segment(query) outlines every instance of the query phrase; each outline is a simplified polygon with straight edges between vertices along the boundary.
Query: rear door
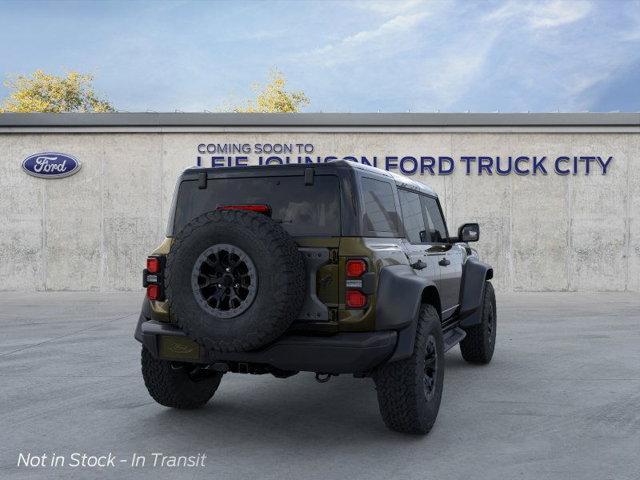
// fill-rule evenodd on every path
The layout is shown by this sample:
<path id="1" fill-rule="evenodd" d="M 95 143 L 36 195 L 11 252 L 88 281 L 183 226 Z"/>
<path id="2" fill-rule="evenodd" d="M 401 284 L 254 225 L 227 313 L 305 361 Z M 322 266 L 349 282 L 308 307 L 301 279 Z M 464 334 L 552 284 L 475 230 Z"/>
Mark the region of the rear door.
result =
<path id="1" fill-rule="evenodd" d="M 337 309 L 340 303 L 338 265 L 330 260 L 333 250 L 337 256 L 341 231 L 341 194 L 339 178 L 335 175 L 315 174 L 312 183 L 306 181 L 304 175 L 297 174 L 267 175 L 247 175 L 246 171 L 231 170 L 209 178 L 202 189 L 197 180 L 183 180 L 177 189 L 170 231 L 171 235 L 176 234 L 195 218 L 203 214 L 228 205 L 268 205 L 271 211 L 271 218 L 292 236 L 303 252 L 308 271 L 316 271 L 315 281 L 310 274 L 305 304 L 298 319 L 309 322 L 328 320 L 330 313 L 327 309 Z"/>
<path id="2" fill-rule="evenodd" d="M 427 221 L 430 239 L 427 254 L 432 258 L 436 259 L 440 269 L 439 289 L 442 306 L 442 320 L 445 320 L 454 313 L 459 303 L 459 294 L 462 272 L 462 264 L 464 257 L 464 253 L 460 246 L 450 242 L 448 232 L 440 204 L 437 198 L 425 195 L 421 195 L 423 210 Z"/>
<path id="3" fill-rule="evenodd" d="M 427 228 L 420 197 L 418 193 L 399 188 L 398 190 L 401 206 L 404 229 L 405 229 L 405 238 L 403 242 L 403 247 L 416 274 L 421 276 L 431 278 L 437 285 L 440 279 L 440 268 L 435 257 L 427 255 L 427 249 L 429 237 L 429 233 Z"/>

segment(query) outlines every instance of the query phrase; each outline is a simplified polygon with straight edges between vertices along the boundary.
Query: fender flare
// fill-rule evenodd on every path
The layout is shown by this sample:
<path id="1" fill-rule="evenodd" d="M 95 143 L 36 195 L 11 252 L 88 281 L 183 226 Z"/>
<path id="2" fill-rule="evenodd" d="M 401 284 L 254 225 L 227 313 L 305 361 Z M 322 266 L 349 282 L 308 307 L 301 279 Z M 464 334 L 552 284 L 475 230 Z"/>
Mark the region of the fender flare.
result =
<path id="1" fill-rule="evenodd" d="M 380 270 L 376 302 L 376 330 L 398 330 L 398 338 L 395 351 L 388 361 L 390 362 L 407 358 L 412 354 L 415 341 L 415 335 L 420 308 L 427 292 L 431 297 L 436 296 L 432 300 L 440 315 L 440 297 L 436 286 L 430 279 L 417 275 L 409 265 L 400 264 L 384 267 Z"/>
<path id="2" fill-rule="evenodd" d="M 474 257 L 469 257 L 464 264 L 461 282 L 460 297 L 460 307 L 458 316 L 461 320 L 460 327 L 469 327 L 481 323 L 481 313 L 485 287 L 485 281 L 493 278 L 493 268 L 489 265 L 480 261 Z"/>

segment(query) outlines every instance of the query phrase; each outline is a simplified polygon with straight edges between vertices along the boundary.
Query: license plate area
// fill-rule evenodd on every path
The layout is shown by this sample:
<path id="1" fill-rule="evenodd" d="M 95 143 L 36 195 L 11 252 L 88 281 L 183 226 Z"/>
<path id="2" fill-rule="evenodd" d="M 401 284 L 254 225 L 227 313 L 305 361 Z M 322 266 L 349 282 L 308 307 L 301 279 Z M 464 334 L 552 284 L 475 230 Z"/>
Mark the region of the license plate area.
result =
<path id="1" fill-rule="evenodd" d="M 196 342 L 189 338 L 184 336 L 174 336 L 160 335 L 158 341 L 158 352 L 160 357 L 164 359 L 190 361 L 198 361 L 200 358 L 200 347 Z"/>

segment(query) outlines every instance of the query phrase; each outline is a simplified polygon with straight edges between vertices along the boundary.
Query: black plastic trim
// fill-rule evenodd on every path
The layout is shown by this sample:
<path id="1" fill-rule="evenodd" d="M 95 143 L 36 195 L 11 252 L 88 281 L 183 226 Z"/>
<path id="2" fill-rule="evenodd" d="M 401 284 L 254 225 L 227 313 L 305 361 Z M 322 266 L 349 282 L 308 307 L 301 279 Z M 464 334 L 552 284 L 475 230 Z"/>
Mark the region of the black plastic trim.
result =
<path id="1" fill-rule="evenodd" d="M 142 302 L 141 310 L 134 334 L 134 338 L 140 342 L 142 342 L 142 336 L 141 325 L 145 322 L 156 320 L 150 301 L 145 295 Z"/>
<path id="2" fill-rule="evenodd" d="M 379 277 L 376 304 L 376 330 L 402 329 L 414 322 L 418 315 L 422 299 L 422 294 L 425 288 L 429 286 L 436 288 L 434 283 L 429 279 L 415 274 L 414 270 L 408 265 L 394 265 L 382 268 Z"/>
<path id="3" fill-rule="evenodd" d="M 480 261 L 474 257 L 468 257 L 464 265 L 461 281 L 460 300 L 460 308 L 458 313 L 458 317 L 461 321 L 459 326 L 468 327 L 481 323 L 481 308 L 482 300 L 484 295 L 485 281 L 493 277 L 493 268 L 489 265 Z"/>
<path id="4" fill-rule="evenodd" d="M 213 363 L 226 361 L 268 365 L 284 370 L 305 371 L 336 374 L 345 373 L 366 373 L 382 363 L 392 355 L 397 342 L 397 331 L 385 331 L 383 332 L 341 333 L 330 336 L 316 336 L 286 335 L 277 341 L 259 350 L 235 353 L 202 352 L 201 363 Z M 185 336 L 185 333 L 176 326 L 151 320 L 140 322 L 139 327 L 140 336 L 136 336 L 154 356 L 158 357 L 158 336 Z"/>
<path id="5" fill-rule="evenodd" d="M 447 352 L 460 342 L 466 337 L 466 332 L 462 329 L 457 327 L 447 331 L 443 333 L 444 351 Z"/>
<path id="6" fill-rule="evenodd" d="M 310 186 L 314 184 L 314 169 L 312 168 L 306 168 L 304 172 L 305 186 Z"/>
<path id="7" fill-rule="evenodd" d="M 202 172 L 199 174 L 198 183 L 198 188 L 201 189 L 206 189 L 207 187 L 207 174 L 206 172 Z"/>
<path id="8" fill-rule="evenodd" d="M 376 289 L 376 276 L 375 272 L 368 272 L 361 275 L 362 286 L 360 289 L 364 294 L 369 295 L 375 293 Z"/>
<path id="9" fill-rule="evenodd" d="M 329 249 L 321 247 L 320 248 L 300 247 L 299 250 L 302 255 L 305 262 L 307 281 L 307 294 L 302 308 L 298 315 L 297 321 L 310 321 L 315 322 L 320 320 L 329 321 L 329 311 L 327 306 L 321 301 L 317 295 L 317 273 L 319 269 L 330 261 L 330 253 Z"/>

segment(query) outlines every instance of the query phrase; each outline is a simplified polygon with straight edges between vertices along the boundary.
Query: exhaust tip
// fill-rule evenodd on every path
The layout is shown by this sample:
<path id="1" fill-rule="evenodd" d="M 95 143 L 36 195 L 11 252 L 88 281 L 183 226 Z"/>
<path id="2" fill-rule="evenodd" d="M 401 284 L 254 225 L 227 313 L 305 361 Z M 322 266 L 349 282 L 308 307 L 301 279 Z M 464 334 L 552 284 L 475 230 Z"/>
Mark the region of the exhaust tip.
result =
<path id="1" fill-rule="evenodd" d="M 319 383 L 326 383 L 330 380 L 332 375 L 327 373 L 316 373 L 315 376 L 316 381 Z"/>

